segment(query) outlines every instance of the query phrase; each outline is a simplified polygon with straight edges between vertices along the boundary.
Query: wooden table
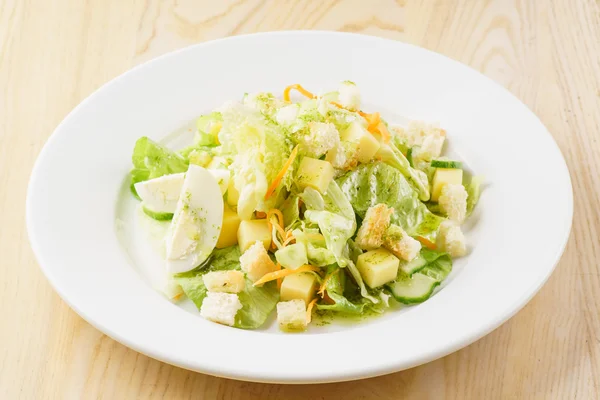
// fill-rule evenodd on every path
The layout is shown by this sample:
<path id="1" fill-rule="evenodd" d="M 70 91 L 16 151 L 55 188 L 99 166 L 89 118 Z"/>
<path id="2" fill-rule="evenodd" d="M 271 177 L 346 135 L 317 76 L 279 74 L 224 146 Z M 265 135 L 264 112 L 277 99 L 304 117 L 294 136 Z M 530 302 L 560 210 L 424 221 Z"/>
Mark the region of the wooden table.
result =
<path id="1" fill-rule="evenodd" d="M 241 0 L 234 1 L 78 0 L 1 0 L 0 9 L 0 399 L 156 398 L 281 399 L 339 398 L 344 399 L 398 399 L 403 398 L 460 399 L 585 399 L 600 398 L 600 157 L 600 3 L 593 0 L 515 0 L 279 1 Z M 54 292 L 39 269 L 30 248 L 25 227 L 25 201 L 27 182 L 34 160 L 51 132 L 72 108 L 102 84 L 139 63 L 169 51 L 195 43 L 230 35 L 282 29 L 316 29 L 358 32 L 415 43 L 466 63 L 507 87 L 539 116 L 559 145 L 567 161 L 573 180 L 575 210 L 572 234 L 564 256 L 548 283 L 521 312 L 487 337 L 450 356 L 404 372 L 356 382 L 321 385 L 291 386 L 245 383 L 198 374 L 155 361 L 113 341 L 82 320 Z M 522 193 L 524 206 L 533 205 L 553 193 Z M 514 232 L 526 240 L 534 232 Z M 549 214 L 547 229 L 552 229 L 552 218 Z"/>

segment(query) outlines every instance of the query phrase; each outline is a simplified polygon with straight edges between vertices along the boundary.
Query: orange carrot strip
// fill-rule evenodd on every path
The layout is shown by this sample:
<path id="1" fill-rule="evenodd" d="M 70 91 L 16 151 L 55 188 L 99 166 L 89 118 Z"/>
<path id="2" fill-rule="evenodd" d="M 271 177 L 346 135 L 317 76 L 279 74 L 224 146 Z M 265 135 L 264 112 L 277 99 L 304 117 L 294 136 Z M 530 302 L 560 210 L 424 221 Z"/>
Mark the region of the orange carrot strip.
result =
<path id="1" fill-rule="evenodd" d="M 290 275 L 301 272 L 307 272 L 312 271 L 316 272 L 321 270 L 319 268 L 309 265 L 304 265 L 296 269 L 284 269 L 272 272 L 266 274 L 260 279 L 254 282 L 254 286 L 256 286 L 276 279 L 283 278 Z"/>
<path id="2" fill-rule="evenodd" d="M 306 312 L 307 323 L 310 323 L 312 318 L 312 311 L 313 307 L 317 300 L 317 298 L 315 298 L 308 304 Z"/>
<path id="3" fill-rule="evenodd" d="M 381 121 L 380 114 L 377 112 L 373 112 L 375 113 L 370 114 L 368 118 L 368 125 L 367 130 L 370 132 L 376 132 L 379 124 Z"/>
<path id="4" fill-rule="evenodd" d="M 269 187 L 265 195 L 265 201 L 271 197 L 283 178 L 295 159 L 298 152 L 298 145 L 292 150 L 292 151 L 288 159 L 281 170 L 275 178 Z"/>
<path id="5" fill-rule="evenodd" d="M 267 216 L 267 214 L 261 211 L 256 211 L 255 214 L 257 219 L 265 219 Z"/>
<path id="6" fill-rule="evenodd" d="M 305 89 L 299 84 L 294 84 L 285 88 L 283 95 L 283 99 L 288 102 L 290 101 L 290 91 L 295 89 L 303 95 L 311 99 L 315 98 L 315 96 L 310 92 Z"/>
<path id="7" fill-rule="evenodd" d="M 329 280 L 333 274 L 337 272 L 337 270 L 336 270 L 327 275 L 323 281 L 317 293 L 323 298 L 325 294 L 326 286 Z"/>
<path id="8" fill-rule="evenodd" d="M 416 236 L 415 238 L 420 242 L 426 247 L 433 250 L 436 250 L 436 244 L 432 242 L 428 239 L 422 236 Z"/>
<path id="9" fill-rule="evenodd" d="M 389 143 L 390 139 L 391 139 L 391 135 L 387 128 L 383 122 L 380 122 L 378 126 L 378 130 L 381 135 L 383 140 L 385 143 Z"/>

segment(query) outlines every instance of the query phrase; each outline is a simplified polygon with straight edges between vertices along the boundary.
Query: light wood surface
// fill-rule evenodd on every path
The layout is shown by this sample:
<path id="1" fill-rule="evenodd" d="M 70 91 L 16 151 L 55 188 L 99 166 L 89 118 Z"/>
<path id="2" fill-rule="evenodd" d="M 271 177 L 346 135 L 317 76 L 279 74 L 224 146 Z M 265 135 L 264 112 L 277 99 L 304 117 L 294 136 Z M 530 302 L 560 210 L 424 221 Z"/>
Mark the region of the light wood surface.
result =
<path id="1" fill-rule="evenodd" d="M 600 398 L 600 178 L 600 2 L 593 0 L 399 0 L 234 1 L 80 0 L 0 0 L 0 399 L 150 398 L 155 399 L 201 398 L 234 399 L 428 399 L 595 399 Z M 235 34 L 282 29 L 315 29 L 349 31 L 392 38 L 426 47 L 468 64 L 508 88 L 540 117 L 560 146 L 571 171 L 575 202 L 573 230 L 565 254 L 548 283 L 521 312 L 488 336 L 450 356 L 404 372 L 356 382 L 321 385 L 293 386 L 245 383 L 198 374 L 155 361 L 113 341 L 82 320 L 54 293 L 35 261 L 28 242 L 25 224 L 25 201 L 27 182 L 34 160 L 51 132 L 72 108 L 99 86 L 135 65 L 169 51 L 195 43 Z M 548 194 L 530 193 L 531 206 Z M 515 232 L 525 240 L 534 232 Z M 548 229 L 552 229 L 552 216 L 548 216 Z"/>

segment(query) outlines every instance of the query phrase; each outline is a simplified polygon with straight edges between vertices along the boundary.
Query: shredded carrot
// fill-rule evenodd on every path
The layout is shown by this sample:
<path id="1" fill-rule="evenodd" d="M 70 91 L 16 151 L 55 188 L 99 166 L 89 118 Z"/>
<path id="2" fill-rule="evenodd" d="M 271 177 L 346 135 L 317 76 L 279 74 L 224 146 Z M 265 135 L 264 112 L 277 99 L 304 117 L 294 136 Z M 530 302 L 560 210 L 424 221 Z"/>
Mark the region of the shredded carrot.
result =
<path id="1" fill-rule="evenodd" d="M 391 135 L 387 128 L 383 122 L 380 122 L 378 128 L 379 133 L 381 134 L 382 138 L 385 143 L 389 143 L 390 139 L 391 139 Z"/>
<path id="2" fill-rule="evenodd" d="M 265 219 L 267 216 L 267 214 L 261 211 L 256 211 L 255 214 L 257 219 Z"/>
<path id="3" fill-rule="evenodd" d="M 420 242 L 426 247 L 433 250 L 436 250 L 436 244 L 432 242 L 428 239 L 422 236 L 416 236 L 416 239 Z"/>
<path id="4" fill-rule="evenodd" d="M 265 201 L 271 197 L 283 178 L 295 159 L 298 152 L 298 145 L 292 150 L 292 151 L 288 159 L 269 187 L 265 195 Z"/>
<path id="5" fill-rule="evenodd" d="M 310 323 L 312 318 L 312 310 L 314 305 L 317 301 L 317 298 L 315 298 L 308 304 L 306 312 L 307 323 Z"/>
<path id="6" fill-rule="evenodd" d="M 307 272 L 312 271 L 316 272 L 321 270 L 319 268 L 309 265 L 304 265 L 296 269 L 284 269 L 272 272 L 266 274 L 260 279 L 254 282 L 254 287 L 255 286 L 277 279 L 283 278 L 290 275 L 301 272 Z"/>
<path id="7" fill-rule="evenodd" d="M 373 112 L 375 113 L 370 114 L 367 119 L 368 121 L 368 125 L 367 130 L 370 132 L 376 132 L 379 124 L 381 121 L 380 114 L 377 112 Z"/>
<path id="8" fill-rule="evenodd" d="M 295 89 L 303 95 L 311 99 L 315 98 L 315 96 L 310 92 L 305 89 L 299 84 L 294 84 L 285 88 L 283 95 L 284 100 L 288 102 L 290 101 L 290 91 Z"/>

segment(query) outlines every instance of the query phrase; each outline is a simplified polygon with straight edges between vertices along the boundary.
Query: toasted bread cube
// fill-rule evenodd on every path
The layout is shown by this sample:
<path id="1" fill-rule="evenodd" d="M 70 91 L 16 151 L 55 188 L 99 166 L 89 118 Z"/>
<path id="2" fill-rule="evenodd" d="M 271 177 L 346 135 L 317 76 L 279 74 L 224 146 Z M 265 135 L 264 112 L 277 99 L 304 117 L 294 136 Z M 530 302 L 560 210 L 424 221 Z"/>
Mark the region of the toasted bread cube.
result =
<path id="1" fill-rule="evenodd" d="M 438 237 L 438 248 L 442 249 L 448 253 L 452 258 L 461 257 L 465 255 L 467 251 L 466 244 L 466 240 L 462 231 L 459 226 L 452 221 L 444 221 L 440 226 Z"/>
<path id="2" fill-rule="evenodd" d="M 381 286 L 397 278 L 397 276 L 399 265 L 399 259 L 386 249 L 381 248 L 376 250 L 372 250 L 362 254 L 358 258 L 356 266 L 365 282 L 369 287 L 374 288 Z"/>
<path id="3" fill-rule="evenodd" d="M 269 249 L 271 242 L 271 232 L 268 227 L 267 220 L 265 219 L 259 219 L 257 220 L 242 220 L 237 231 L 237 240 L 241 252 L 244 252 L 257 241 L 261 241 L 265 249 Z"/>
<path id="4" fill-rule="evenodd" d="M 390 223 L 390 219 L 394 209 L 382 203 L 381 203 L 369 208 L 366 213 L 361 226 L 358 231 L 355 241 L 358 247 L 364 250 L 369 250 L 378 248 L 382 246 L 384 235 Z"/>
<path id="5" fill-rule="evenodd" d="M 277 270 L 276 266 L 269 256 L 262 242 L 258 240 L 245 251 L 240 258 L 241 269 L 246 273 L 247 277 L 253 282 L 255 282 L 261 278 L 266 274 Z"/>
<path id="6" fill-rule="evenodd" d="M 384 236 L 384 241 L 383 245 L 397 257 L 401 258 L 407 261 L 413 260 L 419 253 L 421 249 L 421 243 L 407 234 L 402 228 L 396 225 L 390 225 Z"/>
<path id="7" fill-rule="evenodd" d="M 467 209 L 467 199 L 468 195 L 465 187 L 461 184 L 445 184 L 442 189 L 438 201 L 441 209 L 445 212 L 449 219 L 459 224 L 465 221 Z"/>
<path id="8" fill-rule="evenodd" d="M 309 272 L 303 272 L 286 276 L 283 280 L 280 291 L 280 297 L 281 301 L 287 301 L 297 299 L 302 300 L 307 305 L 313 299 L 317 286 L 317 280 L 314 274 Z"/>
<path id="9" fill-rule="evenodd" d="M 200 312 L 203 317 L 209 320 L 226 325 L 233 326 L 235 322 L 235 317 L 238 311 L 243 307 L 239 299 L 237 294 L 222 293 L 212 292 L 208 292 L 206 297 L 203 301 Z"/>
<path id="10" fill-rule="evenodd" d="M 307 187 L 311 187 L 317 190 L 321 193 L 325 193 L 335 173 L 333 166 L 329 162 L 309 157 L 304 157 L 300 163 L 297 174 L 297 183 L 301 191 L 302 190 Z"/>
<path id="11" fill-rule="evenodd" d="M 223 219 L 221 231 L 217 243 L 215 247 L 219 249 L 232 246 L 238 243 L 238 231 L 241 220 L 236 212 L 232 210 L 225 204 L 225 209 L 223 215 Z"/>
<path id="12" fill-rule="evenodd" d="M 302 330 L 306 329 L 307 323 L 306 307 L 303 301 L 299 299 L 279 302 L 277 305 L 277 319 L 281 330 Z"/>
<path id="13" fill-rule="evenodd" d="M 233 270 L 227 271 L 214 271 L 206 273 L 203 277 L 203 281 L 208 291 L 213 292 L 238 293 L 244 290 L 245 286 L 245 280 L 244 275 L 241 271 Z"/>

